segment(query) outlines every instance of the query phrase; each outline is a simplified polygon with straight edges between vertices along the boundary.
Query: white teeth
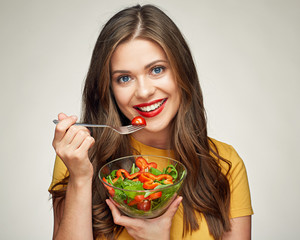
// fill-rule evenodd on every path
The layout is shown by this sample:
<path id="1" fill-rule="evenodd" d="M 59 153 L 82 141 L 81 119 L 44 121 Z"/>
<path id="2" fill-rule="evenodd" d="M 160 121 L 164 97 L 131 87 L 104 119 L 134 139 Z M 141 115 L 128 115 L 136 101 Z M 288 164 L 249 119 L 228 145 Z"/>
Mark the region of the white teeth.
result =
<path id="1" fill-rule="evenodd" d="M 160 102 L 150 105 L 151 106 L 141 107 L 139 109 L 144 112 L 149 112 L 155 110 L 161 106 L 164 102 L 164 100 L 160 101 Z"/>

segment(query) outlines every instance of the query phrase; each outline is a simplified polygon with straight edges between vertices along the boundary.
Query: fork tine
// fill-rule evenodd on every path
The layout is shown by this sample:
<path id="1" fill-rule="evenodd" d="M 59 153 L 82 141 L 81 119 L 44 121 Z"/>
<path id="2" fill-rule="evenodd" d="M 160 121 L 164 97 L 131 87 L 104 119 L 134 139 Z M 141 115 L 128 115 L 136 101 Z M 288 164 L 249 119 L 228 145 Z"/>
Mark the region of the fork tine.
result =
<path id="1" fill-rule="evenodd" d="M 110 128 L 117 132 L 117 133 L 122 134 L 129 134 L 139 130 L 141 129 L 139 128 L 134 127 L 130 125 L 129 126 L 113 127 L 110 126 Z"/>
<path id="2" fill-rule="evenodd" d="M 130 125 L 126 127 L 128 128 L 127 129 L 130 131 L 138 129 L 141 129 L 145 127 L 143 126 L 138 126 Z"/>
<path id="3" fill-rule="evenodd" d="M 141 129 L 145 127 L 146 126 L 139 126 L 130 125 L 128 126 L 127 127 L 128 131 L 130 132 L 128 133 L 132 133 Z"/>

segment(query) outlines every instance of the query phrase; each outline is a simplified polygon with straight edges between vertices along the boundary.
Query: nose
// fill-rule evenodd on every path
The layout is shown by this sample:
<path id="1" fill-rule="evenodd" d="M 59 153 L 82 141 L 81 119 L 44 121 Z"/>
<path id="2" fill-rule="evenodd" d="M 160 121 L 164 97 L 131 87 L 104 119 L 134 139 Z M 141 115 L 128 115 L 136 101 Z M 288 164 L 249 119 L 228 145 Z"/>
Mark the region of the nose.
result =
<path id="1" fill-rule="evenodd" d="M 155 92 L 155 87 L 150 79 L 148 79 L 145 77 L 141 77 L 137 79 L 137 82 L 135 94 L 136 98 L 141 98 L 146 99 L 152 96 Z"/>

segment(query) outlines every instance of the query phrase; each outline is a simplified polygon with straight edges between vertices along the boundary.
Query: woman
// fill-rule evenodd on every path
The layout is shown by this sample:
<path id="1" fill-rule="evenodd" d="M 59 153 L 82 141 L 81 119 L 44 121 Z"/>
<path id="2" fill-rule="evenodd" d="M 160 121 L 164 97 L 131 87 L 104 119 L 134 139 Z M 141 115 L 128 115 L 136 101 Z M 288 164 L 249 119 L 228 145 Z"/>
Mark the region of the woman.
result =
<path id="1" fill-rule="evenodd" d="M 121 11 L 111 18 L 103 28 L 96 43 L 87 77 L 83 94 L 83 122 L 106 124 L 116 126 L 129 124 L 133 117 L 141 115 L 146 119 L 147 127 L 130 135 L 120 135 L 108 129 L 97 128 L 89 130 L 83 127 L 75 126 L 76 117 L 59 114 L 60 123 L 56 127 L 53 143 L 57 156 L 52 183 L 49 190 L 53 197 L 54 215 L 54 239 L 193 239 L 251 239 L 251 219 L 252 211 L 246 171 L 242 161 L 232 147 L 208 137 L 202 95 L 196 71 L 189 48 L 177 27 L 162 11 L 151 5 L 140 6 L 138 5 Z M 130 218 L 121 214 L 111 201 L 107 199 L 102 185 L 97 177 L 97 172 L 107 162 L 118 157 L 132 154 L 134 150 L 143 154 L 170 155 L 184 163 L 188 170 L 188 174 L 179 197 L 172 203 L 165 214 L 155 219 L 145 220 Z"/>

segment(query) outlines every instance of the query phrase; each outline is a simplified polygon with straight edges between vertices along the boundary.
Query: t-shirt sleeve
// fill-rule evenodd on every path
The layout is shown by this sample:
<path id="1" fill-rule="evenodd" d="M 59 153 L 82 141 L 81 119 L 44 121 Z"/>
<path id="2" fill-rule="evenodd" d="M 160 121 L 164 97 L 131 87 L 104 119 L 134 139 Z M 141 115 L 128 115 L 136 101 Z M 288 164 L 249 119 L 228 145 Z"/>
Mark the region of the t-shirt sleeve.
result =
<path id="1" fill-rule="evenodd" d="M 229 146 L 230 150 L 230 156 L 228 160 L 230 160 L 232 164 L 228 177 L 230 185 L 231 191 L 230 213 L 230 217 L 233 218 L 250 215 L 254 214 L 252 209 L 250 192 L 247 174 L 245 166 L 243 161 L 233 147 Z"/>
<path id="2" fill-rule="evenodd" d="M 66 177 L 67 177 L 69 173 L 68 172 L 67 168 L 62 160 L 57 156 L 56 156 L 53 173 L 52 180 L 52 181 L 48 190 L 49 191 L 51 190 L 54 185 L 62 180 Z M 55 190 L 58 190 L 63 187 L 60 185 L 55 187 Z"/>

